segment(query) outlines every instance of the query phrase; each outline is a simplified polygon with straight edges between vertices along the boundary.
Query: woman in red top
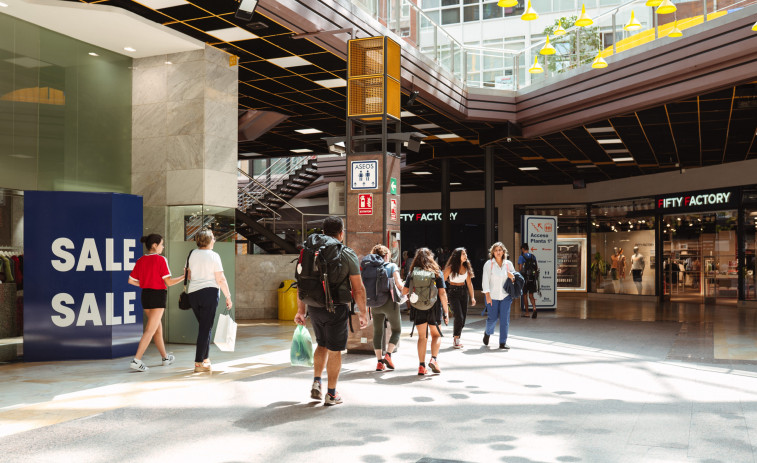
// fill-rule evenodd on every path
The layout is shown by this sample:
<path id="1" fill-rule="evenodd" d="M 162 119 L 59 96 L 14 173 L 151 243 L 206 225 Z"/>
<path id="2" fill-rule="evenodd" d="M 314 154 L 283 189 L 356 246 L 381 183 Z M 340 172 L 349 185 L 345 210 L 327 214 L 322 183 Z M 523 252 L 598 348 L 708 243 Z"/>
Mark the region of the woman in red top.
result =
<path id="1" fill-rule="evenodd" d="M 167 286 L 171 286 L 184 281 L 184 275 L 172 279 L 166 258 L 160 254 L 164 251 L 164 242 L 162 236 L 157 233 L 142 237 L 140 241 L 146 245 L 147 253 L 138 259 L 129 277 L 128 283 L 141 288 L 141 300 L 146 320 L 144 332 L 139 343 L 135 357 L 130 364 L 130 368 L 139 371 L 147 372 L 148 368 L 141 359 L 149 345 L 152 338 L 162 357 L 162 365 L 170 365 L 176 359 L 173 355 L 166 352 L 162 334 L 162 326 L 161 319 L 166 306 L 167 296 Z"/>

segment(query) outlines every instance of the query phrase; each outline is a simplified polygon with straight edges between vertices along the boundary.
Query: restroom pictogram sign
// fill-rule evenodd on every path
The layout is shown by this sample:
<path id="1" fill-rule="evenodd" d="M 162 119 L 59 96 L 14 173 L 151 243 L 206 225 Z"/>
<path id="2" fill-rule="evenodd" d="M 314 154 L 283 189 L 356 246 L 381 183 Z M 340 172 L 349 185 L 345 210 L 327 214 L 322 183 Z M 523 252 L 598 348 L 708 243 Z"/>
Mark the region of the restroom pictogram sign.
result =
<path id="1" fill-rule="evenodd" d="M 373 194 L 358 194 L 358 215 L 372 215 L 373 211 Z"/>

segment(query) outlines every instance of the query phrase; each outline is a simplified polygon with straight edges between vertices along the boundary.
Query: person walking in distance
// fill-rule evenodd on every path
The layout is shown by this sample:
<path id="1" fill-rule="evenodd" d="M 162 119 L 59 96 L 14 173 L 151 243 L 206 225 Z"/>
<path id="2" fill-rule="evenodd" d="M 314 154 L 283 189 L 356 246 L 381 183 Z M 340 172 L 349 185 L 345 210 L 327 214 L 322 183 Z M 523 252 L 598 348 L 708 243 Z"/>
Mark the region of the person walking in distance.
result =
<path id="1" fill-rule="evenodd" d="M 380 306 L 376 307 L 371 306 L 371 311 L 373 318 L 373 346 L 378 361 L 376 371 L 383 371 L 387 368 L 391 370 L 395 368 L 392 359 L 392 355 L 400 338 L 401 330 L 401 319 L 398 301 L 393 300 L 390 285 L 394 285 L 401 289 L 403 285 L 398 266 L 390 261 L 391 253 L 387 247 L 379 244 L 372 249 L 371 254 L 379 256 L 384 264 L 377 270 L 386 274 L 386 280 L 377 278 L 371 282 L 376 286 L 376 280 L 382 281 L 387 292 L 385 296 L 386 302 Z M 389 323 L 391 331 L 386 350 L 386 354 L 382 356 L 383 352 L 384 324 L 385 319 Z M 366 270 L 364 266 L 362 270 L 364 278 Z M 380 291 L 377 287 L 376 294 Z M 364 280 L 366 286 L 368 280 Z"/>
<path id="2" fill-rule="evenodd" d="M 453 347 L 459 349 L 463 347 L 460 339 L 466 320 L 469 298 L 471 307 L 475 305 L 475 300 L 472 280 L 474 273 L 471 265 L 468 259 L 466 248 L 460 247 L 453 251 L 444 269 L 444 280 L 449 282 L 448 293 L 448 297 L 449 303 L 454 315 L 453 342 Z"/>
<path id="3" fill-rule="evenodd" d="M 323 399 L 326 406 L 338 405 L 344 402 L 336 389 L 342 363 L 341 352 L 346 349 L 348 337 L 349 305 L 353 297 L 358 307 L 359 324 L 361 329 L 367 326 L 366 292 L 361 278 L 358 259 L 354 251 L 342 243 L 344 236 L 344 226 L 341 217 L 332 216 L 325 219 L 323 225 L 323 234 L 312 234 L 307 240 L 297 266 L 298 286 L 298 311 L 293 321 L 304 326 L 309 315 L 316 337 L 317 347 L 314 353 L 314 376 L 311 388 L 311 398 L 317 400 Z M 316 259 L 322 263 L 316 266 L 331 273 L 327 275 L 320 274 L 321 279 L 308 278 L 316 263 Z M 324 400 L 322 390 L 322 375 L 324 366 L 328 373 L 327 393 Z"/>
<path id="4" fill-rule="evenodd" d="M 229 288 L 224 272 L 220 255 L 214 251 L 215 238 L 211 230 L 203 229 L 197 233 L 195 240 L 198 248 L 192 252 L 188 260 L 189 264 L 188 274 L 189 282 L 187 293 L 190 305 L 199 325 L 196 346 L 194 372 L 212 372 L 211 363 L 209 357 L 210 338 L 220 295 L 220 291 L 224 293 L 226 310 L 231 310 L 232 302 Z"/>
<path id="5" fill-rule="evenodd" d="M 167 296 L 167 287 L 177 284 L 184 280 L 184 275 L 172 279 L 166 258 L 161 255 L 164 249 L 164 240 L 160 234 L 152 234 L 142 237 L 140 241 L 144 243 L 147 253 L 138 259 L 129 276 L 128 283 L 141 288 L 141 300 L 146 322 L 144 331 L 139 343 L 136 354 L 130 364 L 131 369 L 144 372 L 149 369 L 142 360 L 144 354 L 152 338 L 161 356 L 163 365 L 171 365 L 176 358 L 171 354 L 166 352 L 163 339 L 162 324 L 161 320 L 166 306 Z"/>
<path id="6" fill-rule="evenodd" d="M 522 302 L 524 310 L 524 316 L 528 317 L 528 303 L 530 298 L 532 310 L 531 318 L 537 318 L 537 312 L 534 295 L 537 291 L 538 269 L 538 263 L 536 258 L 533 254 L 529 252 L 529 244 L 523 243 L 521 247 L 521 255 L 518 260 L 519 267 L 519 271 L 524 278 L 525 282 L 523 288 Z"/>
<path id="7" fill-rule="evenodd" d="M 429 248 L 419 248 L 416 253 L 403 289 L 403 294 L 410 294 L 408 301 L 411 305 L 411 318 L 418 333 L 418 342 L 417 347 L 419 362 L 418 375 L 425 375 L 427 371 L 425 360 L 427 345 L 427 331 L 431 333 L 431 358 L 427 366 L 437 375 L 441 370 L 437 360 L 441 344 L 441 332 L 440 325 L 442 318 L 446 326 L 449 320 L 449 309 L 442 271 L 434 259 L 434 253 Z"/>
<path id="8" fill-rule="evenodd" d="M 490 336 L 494 333 L 494 329 L 498 319 L 500 324 L 499 337 L 499 349 L 510 350 L 507 341 L 509 327 L 510 309 L 512 298 L 504 289 L 504 282 L 509 277 L 514 283 L 515 279 L 514 273 L 515 269 L 511 261 L 507 260 L 507 251 L 503 243 L 497 242 L 491 246 L 489 254 L 490 260 L 484 264 L 482 280 L 482 291 L 486 298 L 486 305 L 488 313 L 483 341 L 483 345 L 488 345 Z"/>

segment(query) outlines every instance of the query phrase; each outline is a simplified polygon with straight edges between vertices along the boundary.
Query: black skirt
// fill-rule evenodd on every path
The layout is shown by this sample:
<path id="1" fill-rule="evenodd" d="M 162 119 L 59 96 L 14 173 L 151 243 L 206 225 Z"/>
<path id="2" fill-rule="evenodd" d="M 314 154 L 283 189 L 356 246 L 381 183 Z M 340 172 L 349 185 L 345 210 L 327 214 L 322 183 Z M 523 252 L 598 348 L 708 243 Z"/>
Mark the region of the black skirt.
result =
<path id="1" fill-rule="evenodd" d="M 143 309 L 149 309 L 166 308 L 167 304 L 167 289 L 157 290 L 159 289 L 142 288 L 141 299 Z"/>

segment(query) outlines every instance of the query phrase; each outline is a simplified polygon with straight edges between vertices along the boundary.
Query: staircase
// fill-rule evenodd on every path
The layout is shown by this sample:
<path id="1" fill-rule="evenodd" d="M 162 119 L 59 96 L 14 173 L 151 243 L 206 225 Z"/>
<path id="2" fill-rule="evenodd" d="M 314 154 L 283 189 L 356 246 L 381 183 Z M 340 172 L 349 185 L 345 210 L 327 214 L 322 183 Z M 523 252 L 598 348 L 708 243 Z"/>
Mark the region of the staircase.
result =
<path id="1" fill-rule="evenodd" d="M 297 245 L 301 240 L 298 233 L 301 229 L 302 213 L 288 202 L 318 178 L 317 162 L 315 156 L 305 157 L 280 158 L 263 172 L 253 177 L 240 169 L 239 172 L 250 181 L 238 184 L 238 206 L 236 212 L 237 232 L 243 235 L 251 242 L 263 249 L 267 253 L 298 253 Z M 288 209 L 281 210 L 283 205 L 290 205 Z M 284 237 L 279 236 L 283 231 Z"/>

